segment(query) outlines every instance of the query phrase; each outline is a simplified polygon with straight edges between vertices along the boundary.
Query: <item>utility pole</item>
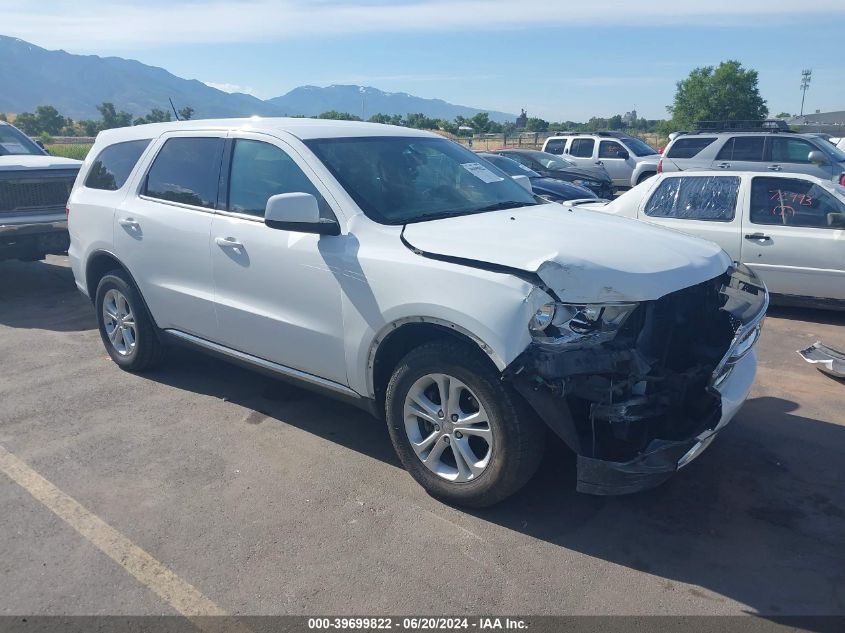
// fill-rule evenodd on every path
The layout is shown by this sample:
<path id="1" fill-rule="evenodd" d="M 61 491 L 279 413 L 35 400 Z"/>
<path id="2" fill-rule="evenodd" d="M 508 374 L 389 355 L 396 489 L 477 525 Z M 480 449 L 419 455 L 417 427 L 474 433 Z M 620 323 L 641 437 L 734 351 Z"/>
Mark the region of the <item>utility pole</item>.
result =
<path id="1" fill-rule="evenodd" d="M 801 82 L 802 98 L 800 116 L 803 116 L 804 103 L 806 92 L 809 87 L 811 81 L 812 75 L 812 69 L 803 69 L 801 75 Z"/>

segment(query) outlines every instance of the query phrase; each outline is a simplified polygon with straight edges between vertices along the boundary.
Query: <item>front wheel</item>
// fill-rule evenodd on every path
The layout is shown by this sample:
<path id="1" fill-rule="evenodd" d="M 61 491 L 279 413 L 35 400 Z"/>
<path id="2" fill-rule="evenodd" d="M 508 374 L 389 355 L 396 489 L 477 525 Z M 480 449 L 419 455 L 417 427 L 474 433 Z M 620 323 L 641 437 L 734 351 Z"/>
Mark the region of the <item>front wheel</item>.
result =
<path id="1" fill-rule="evenodd" d="M 508 384 L 502 382 L 495 370 L 477 349 L 460 341 L 444 341 L 424 345 L 412 351 L 400 361 L 389 383 L 386 396 L 386 411 L 390 435 L 399 458 L 412 476 L 433 496 L 447 502 L 470 507 L 484 507 L 494 504 L 517 491 L 529 480 L 539 466 L 544 448 L 545 428 L 521 398 Z"/>

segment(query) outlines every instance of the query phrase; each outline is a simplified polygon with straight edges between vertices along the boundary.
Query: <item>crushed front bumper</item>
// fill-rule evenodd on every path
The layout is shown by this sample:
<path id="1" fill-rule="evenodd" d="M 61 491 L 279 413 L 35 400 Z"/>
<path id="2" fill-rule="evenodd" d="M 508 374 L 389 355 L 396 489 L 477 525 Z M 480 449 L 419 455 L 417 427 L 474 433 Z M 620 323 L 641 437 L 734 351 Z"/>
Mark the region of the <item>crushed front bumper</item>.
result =
<path id="1" fill-rule="evenodd" d="M 626 462 L 618 462 L 595 459 L 580 454 L 577 458 L 577 491 L 585 493 L 599 495 L 615 495 L 633 493 L 653 488 L 667 480 L 678 470 L 689 464 L 702 453 L 733 418 L 744 402 L 752 386 L 756 370 L 756 351 L 752 349 L 742 359 L 735 363 L 727 377 L 715 388 L 721 399 L 721 416 L 716 426 L 688 439 L 675 441 L 655 439 L 635 458 Z"/>
<path id="2" fill-rule="evenodd" d="M 736 414 L 750 391 L 756 371 L 755 346 L 768 305 L 768 292 L 751 270 L 736 263 L 728 272 L 714 280 L 673 293 L 656 301 L 642 303 L 611 340 L 596 335 L 592 343 L 587 337 L 533 344 L 505 375 L 547 424 L 578 455 L 578 491 L 602 495 L 633 493 L 656 486 L 700 455 Z"/>

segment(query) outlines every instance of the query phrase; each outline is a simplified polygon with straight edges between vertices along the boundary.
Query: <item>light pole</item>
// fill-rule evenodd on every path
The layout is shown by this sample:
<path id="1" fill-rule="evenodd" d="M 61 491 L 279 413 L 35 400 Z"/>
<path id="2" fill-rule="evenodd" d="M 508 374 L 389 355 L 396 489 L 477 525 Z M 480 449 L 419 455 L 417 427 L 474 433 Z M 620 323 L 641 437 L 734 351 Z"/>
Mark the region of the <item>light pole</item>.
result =
<path id="1" fill-rule="evenodd" d="M 800 116 L 803 116 L 804 100 L 805 100 L 806 92 L 809 87 L 811 81 L 812 75 L 812 69 L 803 69 L 801 75 L 801 82 L 802 98 Z"/>

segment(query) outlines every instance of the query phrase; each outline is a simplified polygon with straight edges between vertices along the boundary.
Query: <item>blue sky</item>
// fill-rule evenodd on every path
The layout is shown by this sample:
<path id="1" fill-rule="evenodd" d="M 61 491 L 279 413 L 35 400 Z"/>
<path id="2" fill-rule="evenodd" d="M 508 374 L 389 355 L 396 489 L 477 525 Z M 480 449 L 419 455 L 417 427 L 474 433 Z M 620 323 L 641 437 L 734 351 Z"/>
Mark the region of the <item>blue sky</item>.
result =
<path id="1" fill-rule="evenodd" d="M 845 110 L 845 0 L 805 0 L 799 4 L 775 0 L 685 0 L 638 2 L 627 0 L 592 0 L 588 3 L 559 0 L 148 0 L 144 2 L 85 0 L 4 0 L 0 33 L 19 37 L 48 48 L 62 48 L 70 52 L 128 57 L 230 90 L 238 89 L 265 98 L 282 94 L 299 85 L 360 84 L 513 113 L 524 107 L 530 115 L 553 120 L 576 120 L 622 113 L 635 107 L 642 117 L 664 118 L 677 82 L 695 67 L 735 58 L 760 72 L 760 89 L 772 113 L 799 111 L 801 96 L 799 89 L 801 68 L 813 68 L 813 78 L 804 111 Z"/>

